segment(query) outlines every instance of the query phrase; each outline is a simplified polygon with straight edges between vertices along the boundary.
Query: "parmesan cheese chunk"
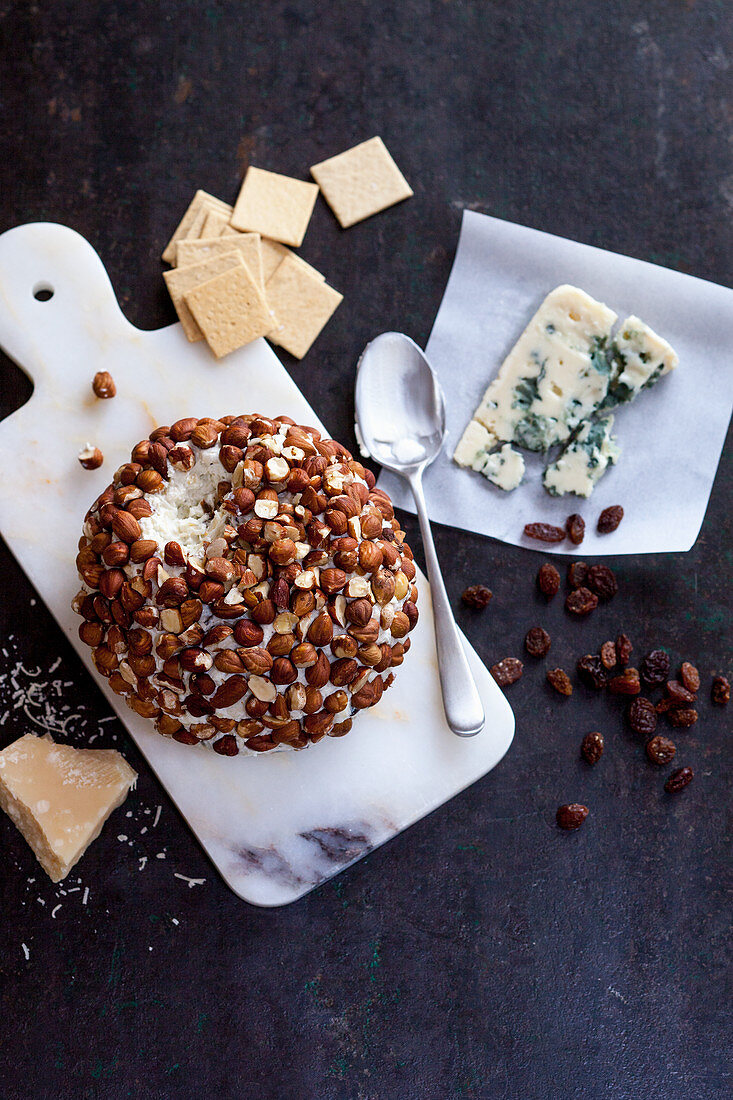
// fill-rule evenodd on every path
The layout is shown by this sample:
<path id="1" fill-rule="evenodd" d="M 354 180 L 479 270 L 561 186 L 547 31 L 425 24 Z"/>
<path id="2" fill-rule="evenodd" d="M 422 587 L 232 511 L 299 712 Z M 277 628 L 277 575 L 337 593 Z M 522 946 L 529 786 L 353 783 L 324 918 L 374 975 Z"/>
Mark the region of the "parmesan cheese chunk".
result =
<path id="1" fill-rule="evenodd" d="M 39 738 L 29 733 L 0 752 L 0 805 L 21 832 L 49 877 L 55 882 L 62 881 L 98 835 L 111 812 L 123 803 L 138 776 L 116 750 L 78 749 L 68 745 L 57 745 L 49 737 Z"/>

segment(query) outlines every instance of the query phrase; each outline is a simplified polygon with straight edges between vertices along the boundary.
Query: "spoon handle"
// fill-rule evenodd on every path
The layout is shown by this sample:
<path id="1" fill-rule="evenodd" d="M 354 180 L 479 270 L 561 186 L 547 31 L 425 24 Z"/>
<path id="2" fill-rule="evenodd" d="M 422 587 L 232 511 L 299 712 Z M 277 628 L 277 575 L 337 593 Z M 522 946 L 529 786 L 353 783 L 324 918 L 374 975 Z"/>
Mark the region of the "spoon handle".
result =
<path id="1" fill-rule="evenodd" d="M 468 737 L 477 734 L 485 724 L 484 709 L 469 666 L 446 591 L 433 539 L 422 483 L 422 470 L 419 470 L 408 479 L 415 500 L 425 554 L 433 606 L 438 663 L 445 714 L 449 726 L 457 736 Z"/>

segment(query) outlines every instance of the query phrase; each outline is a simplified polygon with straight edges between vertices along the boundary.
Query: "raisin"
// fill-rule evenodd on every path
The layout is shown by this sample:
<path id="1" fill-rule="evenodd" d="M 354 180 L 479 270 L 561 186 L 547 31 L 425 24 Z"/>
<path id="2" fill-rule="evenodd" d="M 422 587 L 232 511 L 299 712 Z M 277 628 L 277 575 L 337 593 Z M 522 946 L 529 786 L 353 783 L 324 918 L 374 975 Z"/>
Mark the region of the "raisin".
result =
<path id="1" fill-rule="evenodd" d="M 608 677 L 599 656 L 590 654 L 581 657 L 578 661 L 576 667 L 579 677 L 584 684 L 589 687 L 594 689 L 599 690 L 605 687 L 608 681 Z"/>
<path id="2" fill-rule="evenodd" d="M 665 690 L 667 697 L 671 700 L 673 705 L 691 704 L 695 702 L 695 695 L 686 689 L 679 681 L 671 680 L 666 683 Z"/>
<path id="3" fill-rule="evenodd" d="M 726 677 L 722 676 L 714 676 L 712 684 L 711 695 L 712 703 L 717 706 L 725 706 L 729 702 L 730 696 L 730 684 Z"/>
<path id="4" fill-rule="evenodd" d="M 646 747 L 646 752 L 647 756 L 652 763 L 659 765 L 666 765 L 674 758 L 676 751 L 676 746 L 670 739 L 660 735 L 656 735 L 647 742 Z"/>
<path id="5" fill-rule="evenodd" d="M 650 652 L 645 656 L 641 663 L 640 669 L 641 675 L 647 684 L 652 685 L 663 683 L 669 677 L 670 663 L 670 659 L 668 654 L 664 650 L 658 649 Z"/>
<path id="6" fill-rule="evenodd" d="M 607 641 L 602 645 L 600 653 L 601 662 L 606 669 L 610 669 L 614 668 L 617 662 L 617 654 L 615 644 L 611 641 Z"/>
<path id="7" fill-rule="evenodd" d="M 629 705 L 628 718 L 631 728 L 637 733 L 648 736 L 655 732 L 657 725 L 657 714 L 653 704 L 647 699 L 643 697 L 638 697 Z"/>
<path id="8" fill-rule="evenodd" d="M 607 566 L 603 564 L 594 564 L 588 571 L 587 585 L 594 592 L 604 601 L 610 600 L 618 591 L 618 584 L 612 570 Z"/>
<path id="9" fill-rule="evenodd" d="M 566 521 L 566 529 L 567 535 L 571 542 L 576 545 L 580 545 L 584 539 L 585 529 L 585 522 L 580 514 L 571 514 Z"/>
<path id="10" fill-rule="evenodd" d="M 628 665 L 633 650 L 633 646 L 629 638 L 624 634 L 619 634 L 616 640 L 616 651 L 618 663 L 624 667 Z"/>
<path id="11" fill-rule="evenodd" d="M 600 759 L 604 751 L 604 739 L 601 733 L 597 732 L 592 732 L 585 735 L 581 744 L 581 754 L 589 765 L 595 765 Z"/>
<path id="12" fill-rule="evenodd" d="M 479 584 L 466 588 L 461 597 L 463 602 L 468 606 L 477 610 L 485 608 L 492 598 L 492 593 L 485 585 Z"/>
<path id="13" fill-rule="evenodd" d="M 697 722 L 698 718 L 698 713 L 693 707 L 675 707 L 667 712 L 667 718 L 671 725 L 676 728 L 689 728 Z"/>
<path id="14" fill-rule="evenodd" d="M 524 529 L 524 533 L 526 537 L 546 542 L 553 543 L 559 542 L 565 540 L 565 531 L 558 527 L 544 523 L 530 523 L 525 525 Z"/>
<path id="15" fill-rule="evenodd" d="M 564 830 L 574 830 L 579 828 L 587 818 L 589 810 L 581 804 L 565 804 L 558 807 L 556 814 L 556 822 L 558 827 Z"/>
<path id="16" fill-rule="evenodd" d="M 602 534 L 610 533 L 617 529 L 624 515 L 623 507 L 618 505 L 608 507 L 601 512 L 597 524 L 597 531 Z"/>
<path id="17" fill-rule="evenodd" d="M 546 597 L 551 598 L 557 594 L 560 586 L 560 576 L 558 571 L 555 566 L 549 563 L 544 563 L 540 568 L 537 578 L 537 583 L 540 590 Z"/>
<path id="18" fill-rule="evenodd" d="M 567 597 L 565 603 L 565 607 L 571 614 L 583 616 L 588 614 L 598 606 L 598 597 L 587 588 L 581 587 L 570 592 Z"/>
<path id="19" fill-rule="evenodd" d="M 561 669 L 557 668 L 548 670 L 546 676 L 547 680 L 554 689 L 559 693 L 565 696 L 572 696 L 573 689 L 572 684 L 566 672 Z"/>
<path id="20" fill-rule="evenodd" d="M 609 690 L 614 694 L 619 694 L 634 695 L 638 694 L 641 688 L 639 674 L 637 670 L 633 668 L 628 668 L 621 674 L 611 679 L 608 685 Z"/>
<path id="21" fill-rule="evenodd" d="M 697 668 L 689 662 L 683 662 L 680 669 L 679 678 L 685 688 L 690 692 L 694 694 L 700 689 L 700 676 Z"/>
<path id="22" fill-rule="evenodd" d="M 673 771 L 665 783 L 665 790 L 669 793 L 676 793 L 684 789 L 693 779 L 694 773 L 691 767 L 686 766 Z"/>
<path id="23" fill-rule="evenodd" d="M 580 587 L 585 586 L 588 572 L 588 566 L 586 562 L 580 561 L 569 564 L 567 577 L 568 585 L 571 589 L 576 589 Z"/>
<path id="24" fill-rule="evenodd" d="M 543 628 L 538 626 L 530 629 L 525 638 L 525 646 L 528 653 L 534 657 L 544 657 L 550 649 L 551 641 L 549 634 Z"/>
<path id="25" fill-rule="evenodd" d="M 523 665 L 521 661 L 512 657 L 507 657 L 491 667 L 490 671 L 495 680 L 500 687 L 506 687 L 516 682 L 522 675 L 523 669 Z"/>

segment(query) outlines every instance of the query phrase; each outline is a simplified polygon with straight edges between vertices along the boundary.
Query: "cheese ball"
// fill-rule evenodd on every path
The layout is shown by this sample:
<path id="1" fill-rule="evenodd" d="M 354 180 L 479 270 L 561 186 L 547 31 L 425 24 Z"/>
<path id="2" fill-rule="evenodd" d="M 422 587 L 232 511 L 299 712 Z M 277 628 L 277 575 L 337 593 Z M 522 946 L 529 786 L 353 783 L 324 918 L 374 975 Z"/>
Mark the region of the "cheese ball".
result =
<path id="1" fill-rule="evenodd" d="M 246 415 L 183 420 L 157 429 L 133 448 L 130 462 L 122 466 L 86 515 L 76 563 L 84 585 L 71 606 L 82 617 L 79 638 L 91 647 L 95 667 L 134 712 L 153 721 L 158 732 L 186 745 L 206 745 L 225 756 L 304 748 L 326 736 L 339 737 L 349 733 L 355 713 L 378 703 L 410 647 L 409 634 L 418 621 L 415 564 L 387 494 L 375 487 L 375 477 L 340 444 L 286 418 Z"/>

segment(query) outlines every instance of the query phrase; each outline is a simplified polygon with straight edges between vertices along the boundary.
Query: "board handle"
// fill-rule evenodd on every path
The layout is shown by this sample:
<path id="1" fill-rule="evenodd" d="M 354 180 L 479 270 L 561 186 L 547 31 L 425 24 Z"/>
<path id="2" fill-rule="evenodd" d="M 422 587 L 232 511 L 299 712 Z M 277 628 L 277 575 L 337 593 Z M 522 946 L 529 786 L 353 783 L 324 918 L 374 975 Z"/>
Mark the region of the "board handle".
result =
<path id="1" fill-rule="evenodd" d="M 53 383 L 65 350 L 67 355 L 70 341 L 77 341 L 80 358 L 94 335 L 98 341 L 100 329 L 113 338 L 132 327 L 123 316 L 101 259 L 84 237 L 68 227 L 53 223 L 30 223 L 13 228 L 0 235 L 0 345 L 31 379 L 37 388 Z"/>

